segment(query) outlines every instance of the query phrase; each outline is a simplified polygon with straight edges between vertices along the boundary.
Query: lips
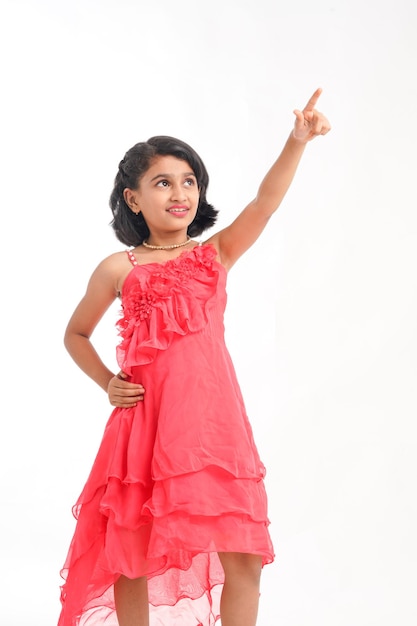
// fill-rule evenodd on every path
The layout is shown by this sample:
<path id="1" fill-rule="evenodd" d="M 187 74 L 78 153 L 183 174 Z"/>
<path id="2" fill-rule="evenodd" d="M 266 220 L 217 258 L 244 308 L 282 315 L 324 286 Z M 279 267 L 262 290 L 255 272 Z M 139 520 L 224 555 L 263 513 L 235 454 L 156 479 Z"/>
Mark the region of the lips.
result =
<path id="1" fill-rule="evenodd" d="M 188 213 L 188 207 L 181 205 L 175 205 L 166 210 L 172 215 L 181 217 Z"/>

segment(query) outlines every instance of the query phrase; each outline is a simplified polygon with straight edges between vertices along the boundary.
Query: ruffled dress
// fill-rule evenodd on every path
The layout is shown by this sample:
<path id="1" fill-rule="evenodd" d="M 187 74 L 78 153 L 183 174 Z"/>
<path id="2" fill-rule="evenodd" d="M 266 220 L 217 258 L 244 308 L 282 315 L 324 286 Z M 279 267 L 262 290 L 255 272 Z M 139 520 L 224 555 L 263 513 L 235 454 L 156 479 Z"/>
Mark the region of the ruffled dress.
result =
<path id="1" fill-rule="evenodd" d="M 119 365 L 134 382 L 142 383 L 146 391 L 144 401 L 133 408 L 115 408 L 111 414 L 89 477 L 73 510 L 77 522 L 65 564 L 61 572 L 64 582 L 61 591 L 62 608 L 58 626 L 117 626 L 112 585 L 122 573 L 131 579 L 147 575 L 151 626 L 212 626 L 219 617 L 219 604 L 224 576 L 217 552 L 241 552 L 261 555 L 264 565 L 274 560 L 273 548 L 268 530 L 267 501 L 264 485 L 265 468 L 259 457 L 231 359 L 225 344 L 223 318 L 226 301 L 226 270 L 216 260 L 216 251 L 212 245 L 199 245 L 164 264 L 138 265 L 128 250 L 133 267 L 125 281 L 122 292 L 122 317 L 117 322 L 121 339 L 116 351 Z"/>

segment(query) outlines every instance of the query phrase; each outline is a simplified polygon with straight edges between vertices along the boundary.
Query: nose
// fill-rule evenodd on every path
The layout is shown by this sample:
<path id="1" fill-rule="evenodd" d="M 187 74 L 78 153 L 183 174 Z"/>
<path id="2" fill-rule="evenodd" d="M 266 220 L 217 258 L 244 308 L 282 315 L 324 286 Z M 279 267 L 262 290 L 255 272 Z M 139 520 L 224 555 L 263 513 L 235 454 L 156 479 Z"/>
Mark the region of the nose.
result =
<path id="1" fill-rule="evenodd" d="M 177 183 L 173 183 L 171 189 L 171 196 L 172 200 L 179 201 L 183 201 L 186 197 L 186 192 L 184 186 L 179 182 Z"/>

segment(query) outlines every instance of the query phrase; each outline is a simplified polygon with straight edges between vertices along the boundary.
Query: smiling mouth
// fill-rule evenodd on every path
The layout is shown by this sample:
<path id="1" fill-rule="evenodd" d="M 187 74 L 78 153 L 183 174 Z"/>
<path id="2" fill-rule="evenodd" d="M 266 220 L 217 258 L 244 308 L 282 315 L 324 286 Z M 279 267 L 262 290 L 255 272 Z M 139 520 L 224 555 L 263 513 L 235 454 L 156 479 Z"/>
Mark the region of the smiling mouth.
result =
<path id="1" fill-rule="evenodd" d="M 172 214 L 182 214 L 187 213 L 189 209 L 186 207 L 172 207 L 167 210 L 167 211 Z"/>

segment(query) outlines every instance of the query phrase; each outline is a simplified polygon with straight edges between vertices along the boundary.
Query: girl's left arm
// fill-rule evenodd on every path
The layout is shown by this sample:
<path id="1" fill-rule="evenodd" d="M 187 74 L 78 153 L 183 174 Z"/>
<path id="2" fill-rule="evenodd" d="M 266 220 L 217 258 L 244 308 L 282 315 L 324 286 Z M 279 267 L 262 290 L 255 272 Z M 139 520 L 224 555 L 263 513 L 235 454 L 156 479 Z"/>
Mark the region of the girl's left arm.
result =
<path id="1" fill-rule="evenodd" d="M 217 248 L 221 262 L 228 270 L 236 261 L 256 240 L 264 229 L 270 218 L 280 205 L 293 179 L 307 143 L 319 135 L 325 135 L 330 129 L 330 125 L 326 117 L 314 108 L 322 90 L 317 89 L 302 111 L 298 110 L 293 111 L 296 117 L 293 129 L 280 155 L 267 173 L 260 186 L 256 197 L 239 215 L 232 224 L 210 238 L 208 242 L 212 244 Z"/>

